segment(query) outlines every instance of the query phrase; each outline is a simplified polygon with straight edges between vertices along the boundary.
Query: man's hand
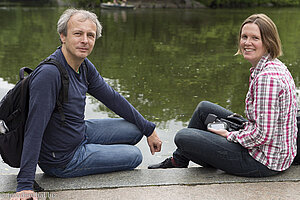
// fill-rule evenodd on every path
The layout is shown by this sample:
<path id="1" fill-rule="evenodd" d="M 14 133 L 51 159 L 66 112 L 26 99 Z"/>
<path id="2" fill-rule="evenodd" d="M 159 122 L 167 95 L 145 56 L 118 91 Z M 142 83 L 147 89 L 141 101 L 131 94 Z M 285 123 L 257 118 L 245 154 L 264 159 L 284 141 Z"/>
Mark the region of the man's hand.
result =
<path id="1" fill-rule="evenodd" d="M 23 191 L 15 193 L 10 200 L 38 200 L 37 196 L 35 192 L 30 190 L 23 190 Z"/>
<path id="2" fill-rule="evenodd" d="M 150 148 L 151 154 L 154 155 L 156 151 L 157 152 L 160 152 L 161 150 L 162 141 L 160 139 L 157 135 L 156 131 L 154 130 L 153 132 L 147 139 L 148 144 Z"/>
<path id="3" fill-rule="evenodd" d="M 218 129 L 220 130 L 209 128 L 208 127 L 208 131 L 212 132 L 219 135 L 225 137 L 226 139 L 228 135 L 228 131 L 224 129 Z"/>

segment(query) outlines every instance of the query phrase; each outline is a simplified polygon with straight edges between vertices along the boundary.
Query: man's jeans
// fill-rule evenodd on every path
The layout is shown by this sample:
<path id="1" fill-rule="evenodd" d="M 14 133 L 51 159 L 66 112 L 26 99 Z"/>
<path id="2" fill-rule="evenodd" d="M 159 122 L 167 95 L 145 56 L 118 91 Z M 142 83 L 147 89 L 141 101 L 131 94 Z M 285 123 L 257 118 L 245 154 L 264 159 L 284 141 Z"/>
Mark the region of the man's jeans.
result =
<path id="1" fill-rule="evenodd" d="M 213 133 L 209 132 L 204 124 L 206 118 L 209 113 L 216 114 L 218 117 L 225 118 L 233 113 L 222 107 L 207 101 L 202 101 L 197 107 L 193 115 L 187 128 L 180 130 L 175 137 L 175 142 L 177 149 L 173 154 L 173 158 L 178 165 L 187 166 L 190 160 L 202 166 L 220 169 L 230 174 L 249 177 L 261 177 L 274 175 L 279 173 L 279 172 L 268 169 L 265 165 L 261 164 L 249 155 L 248 150 L 237 143 L 229 142 L 226 138 Z"/>
<path id="2" fill-rule="evenodd" d="M 65 168 L 60 168 L 48 167 L 44 165 L 40 165 L 41 169 L 48 175 L 59 177 L 74 177 L 118 171 L 127 170 L 131 170 L 137 167 L 142 161 L 142 155 L 139 149 L 134 145 L 138 143 L 143 136 L 139 129 L 133 124 L 121 119 L 97 119 L 95 120 L 86 120 L 86 139 L 77 149 L 72 159 Z"/>

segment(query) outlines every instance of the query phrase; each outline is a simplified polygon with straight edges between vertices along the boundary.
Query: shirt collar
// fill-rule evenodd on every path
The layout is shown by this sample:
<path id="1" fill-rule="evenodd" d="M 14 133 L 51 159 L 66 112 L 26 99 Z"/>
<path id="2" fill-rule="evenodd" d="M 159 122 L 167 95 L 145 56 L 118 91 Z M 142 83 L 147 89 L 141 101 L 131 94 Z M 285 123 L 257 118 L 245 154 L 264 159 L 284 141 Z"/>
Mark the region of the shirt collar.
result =
<path id="1" fill-rule="evenodd" d="M 271 60 L 271 58 L 270 54 L 267 54 L 263 56 L 262 57 L 256 66 L 257 67 L 251 67 L 250 69 L 251 77 L 250 75 L 251 79 L 251 80 L 255 78 L 263 69 L 265 67 L 265 63 Z"/>

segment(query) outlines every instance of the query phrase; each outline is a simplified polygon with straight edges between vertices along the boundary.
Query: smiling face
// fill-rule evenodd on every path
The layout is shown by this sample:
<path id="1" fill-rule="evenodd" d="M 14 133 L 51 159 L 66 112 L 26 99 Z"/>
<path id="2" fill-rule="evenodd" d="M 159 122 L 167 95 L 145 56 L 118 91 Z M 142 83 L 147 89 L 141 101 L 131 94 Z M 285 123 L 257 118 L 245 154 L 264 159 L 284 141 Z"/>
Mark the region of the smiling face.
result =
<path id="1" fill-rule="evenodd" d="M 67 29 L 67 35 L 65 36 L 64 34 L 60 34 L 60 36 L 62 43 L 62 51 L 68 63 L 71 67 L 76 68 L 77 68 L 78 63 L 80 65 L 83 60 L 92 52 L 95 43 L 96 37 L 96 24 L 89 19 L 84 20 L 81 18 L 83 18 L 81 14 L 76 14 L 72 16 L 68 22 Z"/>
<path id="2" fill-rule="evenodd" d="M 261 58 L 261 57 L 267 53 L 267 51 L 262 41 L 262 39 L 259 27 L 256 24 L 252 23 L 248 23 L 243 26 L 241 33 L 240 42 L 240 48 L 241 52 L 245 59 L 249 61 L 252 65 L 254 67 L 255 67 Z"/>

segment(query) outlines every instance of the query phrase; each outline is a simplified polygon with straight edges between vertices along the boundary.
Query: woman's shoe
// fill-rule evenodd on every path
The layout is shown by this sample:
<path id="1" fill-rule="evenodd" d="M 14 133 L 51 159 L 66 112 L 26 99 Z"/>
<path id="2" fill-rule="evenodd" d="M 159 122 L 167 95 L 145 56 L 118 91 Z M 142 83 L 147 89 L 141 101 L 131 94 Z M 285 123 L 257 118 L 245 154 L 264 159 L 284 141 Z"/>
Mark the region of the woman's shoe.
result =
<path id="1" fill-rule="evenodd" d="M 171 157 L 170 157 L 166 159 L 162 162 L 157 164 L 151 165 L 148 166 L 148 169 L 156 169 L 163 168 L 161 169 L 172 168 L 186 168 L 187 166 L 188 165 L 182 166 L 176 165 L 176 163 L 175 163 L 173 158 Z"/>

